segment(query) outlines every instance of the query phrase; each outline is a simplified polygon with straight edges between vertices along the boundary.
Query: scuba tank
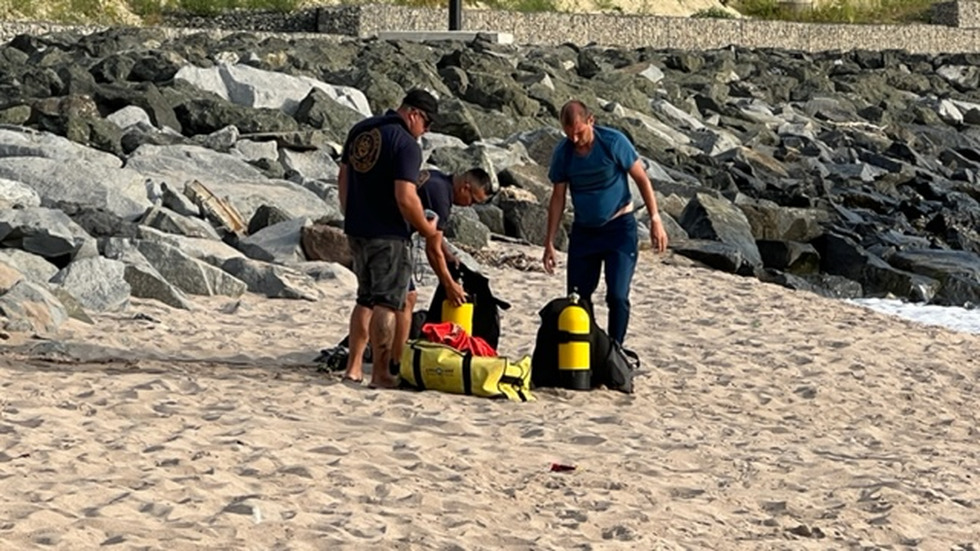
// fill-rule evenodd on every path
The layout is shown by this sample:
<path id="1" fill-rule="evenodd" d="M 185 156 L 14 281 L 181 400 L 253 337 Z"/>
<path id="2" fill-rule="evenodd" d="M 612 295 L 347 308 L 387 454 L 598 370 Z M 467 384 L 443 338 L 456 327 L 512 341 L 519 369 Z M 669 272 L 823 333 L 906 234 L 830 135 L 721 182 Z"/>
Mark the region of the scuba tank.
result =
<path id="1" fill-rule="evenodd" d="M 446 299 L 442 301 L 441 312 L 442 316 L 441 318 L 443 322 L 453 322 L 460 326 L 469 336 L 473 336 L 472 332 L 473 328 L 474 304 L 471 302 L 465 302 L 457 307 L 450 301 Z"/>
<path id="2" fill-rule="evenodd" d="M 591 320 L 588 312 L 579 302 L 579 296 L 574 291 L 569 297 L 570 304 L 561 311 L 558 318 L 559 333 L 560 337 L 558 347 L 558 360 L 559 380 L 562 387 L 577 390 L 591 390 L 590 339 Z"/>

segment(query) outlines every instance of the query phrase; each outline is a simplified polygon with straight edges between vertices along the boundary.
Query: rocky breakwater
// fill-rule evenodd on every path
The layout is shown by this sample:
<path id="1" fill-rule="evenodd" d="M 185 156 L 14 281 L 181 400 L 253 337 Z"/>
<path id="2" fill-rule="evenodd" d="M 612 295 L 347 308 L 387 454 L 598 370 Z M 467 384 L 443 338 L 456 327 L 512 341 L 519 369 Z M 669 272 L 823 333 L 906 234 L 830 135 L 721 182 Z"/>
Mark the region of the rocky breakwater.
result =
<path id="1" fill-rule="evenodd" d="M 620 129 L 634 141 L 654 179 L 674 251 L 712 267 L 837 297 L 889 294 L 912 300 L 956 305 L 980 301 L 980 126 L 980 58 L 974 55 L 929 56 L 864 51 L 817 54 L 729 49 L 699 53 L 564 45 L 559 47 L 503 46 L 480 41 L 427 43 L 302 39 L 235 34 L 218 40 L 205 33 L 172 39 L 154 29 L 114 29 L 91 35 L 19 36 L 0 48 L 0 306 L 8 329 L 52 333 L 65 318 L 122 307 L 131 296 L 157 299 L 175 308 L 194 308 L 190 295 L 261 293 L 271 297 L 318 299 L 314 280 L 329 278 L 353 287 L 336 190 L 338 150 L 351 123 L 397 104 L 408 87 L 423 86 L 441 96 L 443 118 L 423 140 L 427 164 L 449 171 L 479 165 L 497 177 L 502 189 L 490 205 L 455 210 L 448 235 L 456 243 L 477 251 L 496 235 L 541 245 L 545 232 L 548 161 L 560 134 L 555 118 L 562 103 L 574 96 L 597 108 L 599 123 Z M 565 226 L 557 245 L 567 243 Z"/>

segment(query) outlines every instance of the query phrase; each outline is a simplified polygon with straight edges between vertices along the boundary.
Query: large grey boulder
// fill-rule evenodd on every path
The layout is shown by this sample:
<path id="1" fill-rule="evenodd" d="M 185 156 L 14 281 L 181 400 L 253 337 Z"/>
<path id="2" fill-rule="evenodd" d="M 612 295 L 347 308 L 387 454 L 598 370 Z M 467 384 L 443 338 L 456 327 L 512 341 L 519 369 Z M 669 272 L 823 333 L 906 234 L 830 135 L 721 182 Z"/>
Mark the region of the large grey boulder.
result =
<path id="1" fill-rule="evenodd" d="M 144 215 L 139 223 L 165 232 L 186 236 L 209 239 L 220 239 L 218 232 L 206 219 L 184 216 L 161 206 L 152 206 Z"/>
<path id="2" fill-rule="evenodd" d="M 754 267 L 762 267 L 762 259 L 752 233 L 751 225 L 743 212 L 736 206 L 727 200 L 703 193 L 697 193 L 689 202 L 678 221 L 692 239 L 703 239 L 720 241 L 738 249 L 745 262 Z"/>
<path id="3" fill-rule="evenodd" d="M 106 168 L 118 168 L 122 166 L 122 161 L 115 155 L 78 144 L 64 137 L 48 132 L 40 132 L 26 127 L 10 125 L 0 125 L 0 158 L 13 157 L 39 157 L 61 162 L 72 162 L 77 161 Z"/>
<path id="4" fill-rule="evenodd" d="M 189 65 L 181 68 L 173 79 L 185 81 L 203 90 L 211 92 L 238 105 L 254 108 L 275 108 L 291 115 L 295 113 L 303 100 L 313 88 L 319 89 L 333 100 L 366 116 L 372 115 L 368 101 L 364 94 L 356 89 L 344 86 L 334 86 L 309 77 L 288 75 L 283 73 L 268 71 L 241 64 L 230 65 L 222 64 L 213 67 L 203 68 Z"/>
<path id="5" fill-rule="evenodd" d="M 0 298 L 0 315 L 8 318 L 5 327 L 8 331 L 33 332 L 43 335 L 54 335 L 63 323 L 70 318 L 65 307 L 52 291 L 43 284 L 33 282 L 25 279 L 17 282 L 5 293 Z"/>
<path id="6" fill-rule="evenodd" d="M 547 204 L 552 194 L 554 186 L 548 179 L 548 167 L 535 164 L 512 166 L 502 170 L 497 176 L 499 182 L 502 187 L 515 187 L 529 191 L 543 204 Z"/>
<path id="7" fill-rule="evenodd" d="M 189 237 L 166 233 L 146 226 L 140 226 L 137 230 L 137 236 L 139 240 L 163 244 L 178 249 L 190 257 L 204 262 L 212 266 L 220 268 L 225 261 L 232 258 L 243 258 L 244 254 L 222 241 L 201 238 Z"/>
<path id="8" fill-rule="evenodd" d="M 90 257 L 74 261 L 52 277 L 50 282 L 61 287 L 75 297 L 85 309 L 98 312 L 113 311 L 123 308 L 127 304 L 131 289 L 124 277 L 125 266 L 122 262 L 102 257 Z"/>
<path id="9" fill-rule="evenodd" d="M 296 218 L 266 227 L 254 234 L 241 239 L 238 244 L 238 248 L 247 256 L 253 259 L 280 264 L 287 264 L 306 260 L 301 243 L 303 228 L 313 223 L 309 218 Z"/>
<path id="10" fill-rule="evenodd" d="M 758 240 L 789 241 L 809 242 L 824 232 L 823 225 L 829 221 L 829 215 L 826 211 L 818 209 L 791 207 L 783 207 L 771 201 L 752 199 L 740 193 L 735 199 L 735 204 L 745 215 L 750 224 L 752 235 Z"/>
<path id="11" fill-rule="evenodd" d="M 186 293 L 194 295 L 213 296 L 218 295 L 236 297 L 244 293 L 247 285 L 225 271 L 190 256 L 180 249 L 161 243 L 139 239 L 135 246 L 146 259 L 167 281 Z"/>
<path id="12" fill-rule="evenodd" d="M 66 264 L 69 260 L 78 256 L 83 251 L 87 251 L 84 256 L 95 250 L 95 242 L 87 235 L 85 231 L 61 211 L 39 207 L 33 208 L 0 210 L 0 245 L 23 250 L 40 256 L 57 263 Z"/>
<path id="13" fill-rule="evenodd" d="M 117 125 L 120 129 L 124 130 L 130 127 L 141 123 L 149 126 L 153 126 L 149 115 L 143 108 L 133 105 L 129 105 L 118 110 L 106 116 L 107 120 Z"/>
<path id="14" fill-rule="evenodd" d="M 345 139 L 347 131 L 356 123 L 365 118 L 365 114 L 335 101 L 329 94 L 318 88 L 313 88 L 297 107 L 293 116 L 299 122 L 324 131 L 330 135 L 333 139 L 341 141 Z"/>
<path id="15" fill-rule="evenodd" d="M 335 262 L 313 261 L 305 261 L 287 266 L 308 276 L 317 282 L 330 281 L 344 289 L 354 292 L 357 287 L 357 277 L 353 272 L 344 266 Z"/>
<path id="16" fill-rule="evenodd" d="M 26 276 L 14 266 L 2 259 L 0 259 L 0 295 L 1 295 L 7 292 L 18 282 L 25 279 Z"/>
<path id="17" fill-rule="evenodd" d="M 279 161 L 286 170 L 288 179 L 296 182 L 294 175 L 298 175 L 300 183 L 304 179 L 316 179 L 336 181 L 339 174 L 339 166 L 327 151 L 322 150 L 306 151 L 296 151 L 288 149 L 282 149 L 279 154 Z"/>
<path id="18" fill-rule="evenodd" d="M 147 177 L 166 182 L 170 187 L 182 190 L 187 182 L 194 180 L 198 181 L 219 197 L 227 199 L 246 220 L 251 218 L 262 204 L 273 204 L 297 216 L 306 216 L 314 219 L 332 214 L 332 209 L 314 193 L 290 181 L 266 178 L 261 171 L 234 155 L 216 152 L 199 146 L 159 146 L 145 145 L 137 149 L 127 161 L 127 167 Z"/>
<path id="19" fill-rule="evenodd" d="M 548 126 L 534 130 L 519 132 L 511 135 L 504 140 L 503 144 L 507 145 L 517 143 L 522 145 L 532 160 L 539 165 L 546 167 L 550 165 L 552 156 L 555 148 L 560 141 L 565 137 L 561 130 L 557 128 Z"/>
<path id="20" fill-rule="evenodd" d="M 247 284 L 249 291 L 271 298 L 301 299 L 315 301 L 319 299 L 319 294 L 310 277 L 305 274 L 290 268 L 275 265 L 247 258 L 234 258 L 225 262 L 222 268 L 226 271 Z"/>
<path id="21" fill-rule="evenodd" d="M 525 191 L 524 195 L 514 192 L 515 188 L 505 188 L 495 197 L 495 203 L 503 210 L 505 233 L 507 236 L 518 238 L 536 245 L 544 245 L 547 233 L 548 212 L 546 207 L 541 205 L 533 195 Z M 568 238 L 565 228 L 560 225 L 554 243 L 555 248 L 559 250 L 567 250 Z"/>
<path id="22" fill-rule="evenodd" d="M 491 203 L 489 204 L 472 205 L 473 210 L 478 216 L 481 222 L 493 233 L 504 235 L 506 231 L 505 227 L 503 210 L 497 205 Z"/>
<path id="23" fill-rule="evenodd" d="M 490 238 L 490 229 L 482 223 L 478 214 L 470 207 L 455 207 L 452 211 L 445 232 L 446 236 L 456 243 L 478 250 L 487 246 Z"/>
<path id="24" fill-rule="evenodd" d="M 146 194 L 145 178 L 137 172 L 78 159 L 59 160 L 40 157 L 9 157 L 0 159 L 0 177 L 21 182 L 36 191 L 43 206 L 54 206 L 61 203 L 98 206 L 121 218 L 132 218 L 142 213 L 150 204 Z"/>
<path id="25" fill-rule="evenodd" d="M 178 309 L 195 310 L 194 305 L 181 290 L 166 280 L 146 259 L 135 246 L 132 239 L 118 238 L 111 238 L 104 241 L 103 248 L 106 257 L 123 262 L 125 266 L 124 278 L 131 288 L 130 293 L 131 297 L 153 299 Z"/>
<path id="26" fill-rule="evenodd" d="M 126 162 L 126 168 L 147 176 L 155 176 L 165 181 L 173 187 L 179 189 L 183 188 L 183 181 L 177 180 L 177 175 L 186 179 L 196 178 L 219 177 L 226 180 L 253 181 L 264 179 L 263 172 L 236 156 L 215 151 L 199 145 L 154 145 L 146 144 L 133 151 Z M 165 178 L 169 174 L 173 174 L 174 178 Z"/>
<path id="27" fill-rule="evenodd" d="M 41 205 L 41 198 L 35 190 L 22 182 L 0 178 L 0 209 L 4 209 L 18 207 L 37 207 Z"/>
<path id="28" fill-rule="evenodd" d="M 0 261 L 15 269 L 29 279 L 33 281 L 43 283 L 47 282 L 58 272 L 58 268 L 53 264 L 41 256 L 18 249 L 6 248 L 0 248 Z"/>

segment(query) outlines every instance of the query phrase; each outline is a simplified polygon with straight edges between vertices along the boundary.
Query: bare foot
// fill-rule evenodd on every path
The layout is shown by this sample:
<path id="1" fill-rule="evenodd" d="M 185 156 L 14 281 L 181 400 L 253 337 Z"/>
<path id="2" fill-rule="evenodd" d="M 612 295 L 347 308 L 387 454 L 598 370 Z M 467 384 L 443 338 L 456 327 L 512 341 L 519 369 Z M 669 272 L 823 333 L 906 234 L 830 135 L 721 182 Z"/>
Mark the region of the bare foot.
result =
<path id="1" fill-rule="evenodd" d="M 341 379 L 341 383 L 349 386 L 358 387 L 362 386 L 362 379 L 356 379 L 349 377 L 345 376 Z"/>
<path id="2" fill-rule="evenodd" d="M 350 369 L 346 370 L 343 376 L 342 380 L 347 381 L 355 381 L 359 382 L 363 380 L 363 374 L 362 370 L 358 368 L 359 369 Z"/>
<path id="3" fill-rule="evenodd" d="M 400 378 L 397 376 L 392 376 L 388 374 L 383 374 L 379 373 L 372 376 L 372 378 L 368 386 L 373 389 L 389 389 L 396 388 L 400 382 Z"/>

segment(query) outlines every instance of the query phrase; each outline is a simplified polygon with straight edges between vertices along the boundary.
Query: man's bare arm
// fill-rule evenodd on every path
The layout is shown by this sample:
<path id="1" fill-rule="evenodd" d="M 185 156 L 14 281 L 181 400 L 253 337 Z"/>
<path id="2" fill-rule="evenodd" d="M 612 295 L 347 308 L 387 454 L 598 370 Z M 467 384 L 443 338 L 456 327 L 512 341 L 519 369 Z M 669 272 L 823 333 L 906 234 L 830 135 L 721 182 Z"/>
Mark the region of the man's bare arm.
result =
<path id="1" fill-rule="evenodd" d="M 639 158 L 631 167 L 629 173 L 637 185 L 639 189 L 651 219 L 650 230 L 651 243 L 654 249 L 659 252 L 663 252 L 667 249 L 668 238 L 663 226 L 653 187 L 642 162 Z"/>
<path id="2" fill-rule="evenodd" d="M 395 194 L 398 207 L 405 220 L 414 228 L 418 231 L 421 236 L 427 239 L 434 237 L 437 232 L 435 221 L 430 221 L 425 218 L 424 210 L 420 199 L 417 192 L 417 187 L 415 183 L 404 180 L 395 180 Z"/>
<path id="3" fill-rule="evenodd" d="M 342 213 L 346 213 L 347 196 L 348 186 L 348 167 L 346 163 L 341 163 L 340 165 L 338 177 L 338 194 Z"/>

